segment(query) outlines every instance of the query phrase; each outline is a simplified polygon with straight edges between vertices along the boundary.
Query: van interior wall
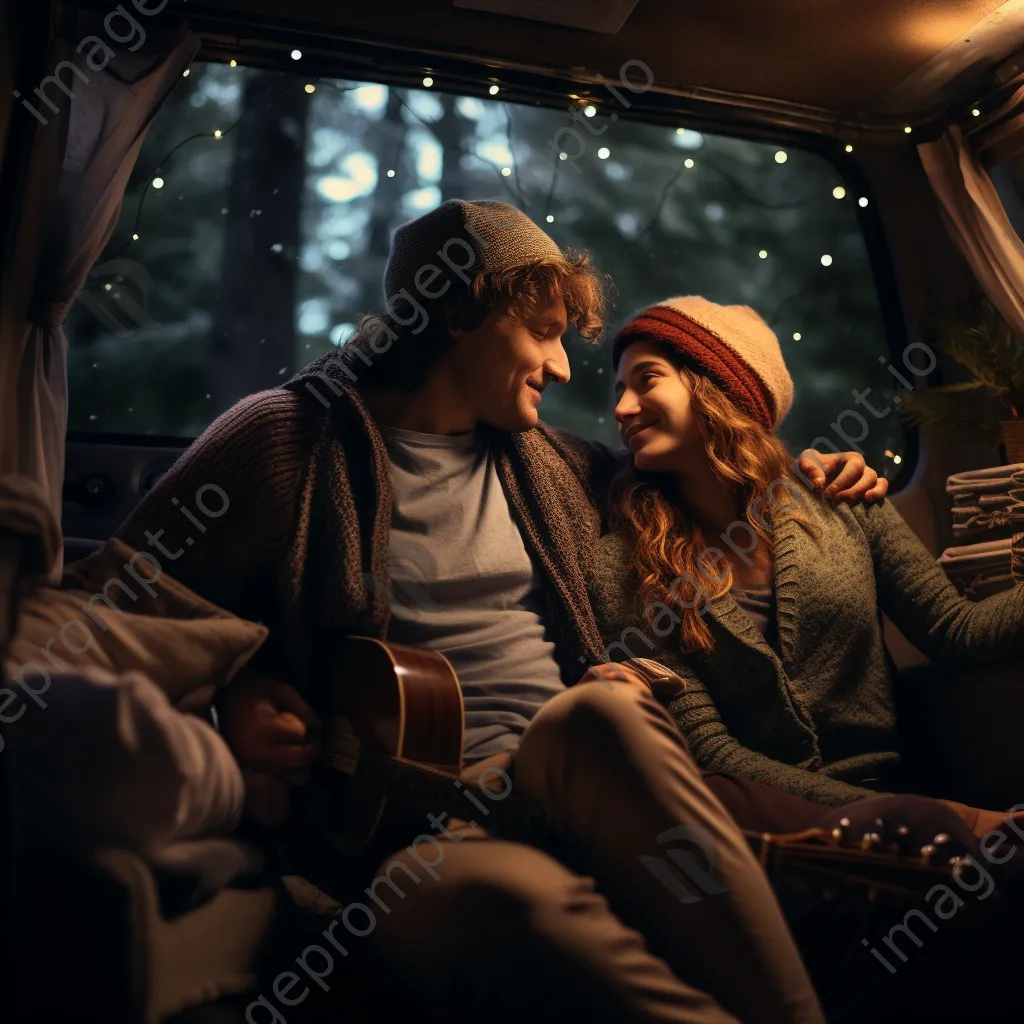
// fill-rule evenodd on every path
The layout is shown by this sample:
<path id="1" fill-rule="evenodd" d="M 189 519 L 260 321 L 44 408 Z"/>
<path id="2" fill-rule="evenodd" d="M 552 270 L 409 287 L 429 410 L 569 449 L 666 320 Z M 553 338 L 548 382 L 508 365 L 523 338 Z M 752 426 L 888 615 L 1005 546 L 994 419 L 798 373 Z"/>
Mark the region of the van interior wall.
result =
<path id="1" fill-rule="evenodd" d="M 952 317 L 962 303 L 968 300 L 974 286 L 974 277 L 946 231 L 942 215 L 914 146 L 873 146 L 858 143 L 855 152 L 864 175 L 870 182 L 885 230 L 885 240 L 894 269 L 908 343 L 925 340 L 923 325 Z M 937 555 L 953 542 L 949 503 L 945 490 L 946 477 L 953 472 L 995 464 L 998 457 L 994 448 L 968 443 L 954 443 L 929 431 L 921 431 L 918 460 L 911 481 L 898 492 L 892 501 L 931 552 Z M 926 660 L 887 620 L 885 637 L 900 668 Z M 940 370 L 948 372 L 949 366 L 940 361 Z"/>

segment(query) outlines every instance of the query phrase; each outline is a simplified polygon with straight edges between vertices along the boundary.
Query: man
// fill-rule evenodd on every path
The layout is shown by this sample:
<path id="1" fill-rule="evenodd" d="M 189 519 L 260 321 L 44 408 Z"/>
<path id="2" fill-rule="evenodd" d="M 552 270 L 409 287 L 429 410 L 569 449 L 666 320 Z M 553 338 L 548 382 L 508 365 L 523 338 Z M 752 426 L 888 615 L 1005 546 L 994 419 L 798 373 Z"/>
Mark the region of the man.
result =
<path id="1" fill-rule="evenodd" d="M 585 257 L 568 257 L 524 215 L 508 204 L 454 200 L 396 231 L 385 275 L 387 315 L 366 317 L 349 345 L 313 364 L 284 387 L 246 398 L 217 420 L 182 457 L 118 532 L 130 545 L 155 551 L 165 570 L 222 607 L 271 627 L 262 670 L 295 686 L 294 690 L 253 673 L 230 686 L 218 708 L 223 730 L 244 767 L 280 770 L 296 781 L 316 751 L 308 733 L 324 688 L 345 671 L 331 655 L 338 636 L 358 633 L 443 651 L 458 671 L 466 702 L 466 774 L 508 769 L 517 791 L 540 803 L 557 845 L 545 851 L 489 834 L 475 821 L 444 828 L 444 863 L 437 881 L 415 885 L 381 920 L 372 938 L 378 949 L 436 1007 L 511 1019 L 583 1009 L 591 1019 L 654 1021 L 819 1021 L 822 1014 L 773 895 L 735 824 L 701 778 L 671 719 L 649 694 L 645 665 L 611 669 L 588 601 L 582 567 L 602 528 L 602 502 L 617 456 L 538 422 L 543 388 L 570 379 L 562 338 L 570 321 L 588 339 L 601 331 L 600 282 Z M 666 836 L 688 835 L 711 858 L 715 879 L 695 902 L 670 898 L 656 870 Z M 850 495 L 885 494 L 885 483 L 849 456 L 831 488 Z M 224 512 L 192 525 L 178 510 L 218 488 Z"/>

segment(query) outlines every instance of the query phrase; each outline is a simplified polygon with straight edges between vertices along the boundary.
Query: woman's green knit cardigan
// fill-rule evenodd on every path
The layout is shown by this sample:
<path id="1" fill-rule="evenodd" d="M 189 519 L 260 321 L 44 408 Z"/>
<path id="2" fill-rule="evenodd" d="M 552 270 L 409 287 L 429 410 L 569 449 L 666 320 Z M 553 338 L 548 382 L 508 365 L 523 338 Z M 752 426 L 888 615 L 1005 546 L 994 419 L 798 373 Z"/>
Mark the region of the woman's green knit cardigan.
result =
<path id="1" fill-rule="evenodd" d="M 781 659 L 729 593 L 711 602 L 704 614 L 715 640 L 708 656 L 683 655 L 678 645 L 678 619 L 670 605 L 654 605 L 652 622 L 639 603 L 637 579 L 629 572 L 627 542 L 616 532 L 598 541 L 588 583 L 592 602 L 611 660 L 645 656 L 665 664 L 686 682 L 686 691 L 670 705 L 697 761 L 705 770 L 733 772 L 825 805 L 839 805 L 884 791 L 898 777 L 899 763 L 890 665 L 883 641 L 881 613 L 885 613 L 912 643 L 933 660 L 969 664 L 1024 655 L 1024 585 L 974 604 L 960 596 L 939 566 L 889 502 L 831 508 L 808 494 L 799 504 L 807 519 L 817 526 L 817 537 L 784 513 L 774 528 L 774 587 Z"/>

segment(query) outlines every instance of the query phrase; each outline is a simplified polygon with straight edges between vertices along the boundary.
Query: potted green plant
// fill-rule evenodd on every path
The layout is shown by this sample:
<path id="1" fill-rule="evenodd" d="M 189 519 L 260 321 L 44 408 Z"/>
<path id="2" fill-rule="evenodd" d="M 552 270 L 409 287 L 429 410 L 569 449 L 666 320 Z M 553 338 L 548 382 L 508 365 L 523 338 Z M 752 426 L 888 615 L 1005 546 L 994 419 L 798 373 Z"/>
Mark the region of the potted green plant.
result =
<path id="1" fill-rule="evenodd" d="M 931 328 L 927 333 L 933 348 L 947 356 L 966 371 L 967 380 L 932 387 L 903 397 L 902 412 L 911 423 L 963 439 L 992 443 L 1003 443 L 1008 463 L 1024 462 L 1024 348 L 989 301 L 985 298 L 975 305 L 973 311 L 956 322 Z"/>

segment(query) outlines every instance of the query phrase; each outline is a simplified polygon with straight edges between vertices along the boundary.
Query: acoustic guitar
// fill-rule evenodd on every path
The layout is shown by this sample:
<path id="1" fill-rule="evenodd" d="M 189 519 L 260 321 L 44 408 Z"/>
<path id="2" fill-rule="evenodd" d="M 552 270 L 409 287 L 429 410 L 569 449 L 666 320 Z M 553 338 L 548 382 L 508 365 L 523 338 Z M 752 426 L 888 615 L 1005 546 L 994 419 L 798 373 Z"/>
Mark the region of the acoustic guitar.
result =
<path id="1" fill-rule="evenodd" d="M 461 689 L 454 669 L 441 653 L 365 637 L 348 637 L 342 643 L 337 656 L 353 685 L 336 685 L 320 715 L 324 722 L 323 749 L 308 795 L 307 813 L 333 848 L 348 857 L 363 854 L 392 817 L 427 834 L 427 813 L 513 828 L 517 840 L 542 843 L 547 830 L 538 806 L 502 786 L 502 794 L 459 778 L 463 767 L 464 709 Z M 899 852 L 843 847 L 840 834 L 815 829 L 789 835 L 748 832 L 743 833 L 771 879 L 796 872 L 823 896 L 850 890 L 901 897 L 918 897 L 936 883 L 950 880 L 959 866 L 911 851 Z"/>
<path id="2" fill-rule="evenodd" d="M 545 831 L 539 808 L 502 785 L 501 793 L 462 779 L 465 713 L 461 688 L 452 665 L 438 652 L 364 637 L 349 637 L 341 642 L 337 660 L 346 667 L 344 677 L 355 685 L 335 687 L 321 713 L 324 726 L 320 763 L 315 767 L 306 812 L 333 848 L 349 857 L 364 853 L 384 826 L 417 823 L 420 832 L 427 831 L 427 813 L 513 828 L 524 841 L 541 841 Z"/>

